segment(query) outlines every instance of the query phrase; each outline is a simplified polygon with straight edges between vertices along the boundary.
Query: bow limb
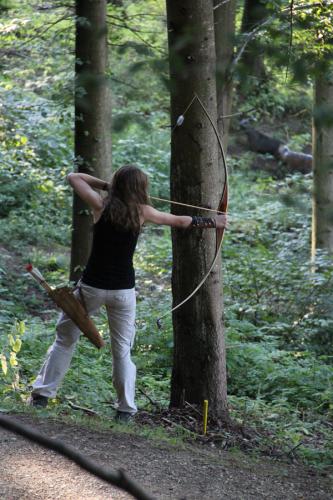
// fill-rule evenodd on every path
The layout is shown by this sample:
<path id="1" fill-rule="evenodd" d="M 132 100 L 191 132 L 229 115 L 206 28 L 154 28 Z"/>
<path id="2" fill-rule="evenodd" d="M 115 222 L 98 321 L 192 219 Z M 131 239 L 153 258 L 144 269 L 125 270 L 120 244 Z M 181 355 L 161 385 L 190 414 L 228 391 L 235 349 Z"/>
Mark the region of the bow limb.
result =
<path id="1" fill-rule="evenodd" d="M 195 94 L 196 98 L 198 101 L 211 125 L 213 129 L 218 142 L 219 147 L 223 163 L 224 175 L 224 184 L 222 194 L 217 210 L 217 212 L 223 213 L 227 214 L 228 206 L 228 174 L 226 158 L 222 141 L 219 134 L 216 126 L 208 112 L 206 108 L 197 94 Z M 223 239 L 224 235 L 224 228 L 216 230 L 216 247 L 214 259 L 214 265 L 216 261 L 216 254 L 218 254 L 222 246 Z M 205 279 L 207 278 L 212 269 L 210 267 L 209 273 L 205 275 Z"/>
<path id="2" fill-rule="evenodd" d="M 228 172 L 227 168 L 226 157 L 221 139 L 216 126 L 203 103 L 197 94 L 195 93 L 190 103 L 186 109 L 186 113 L 190 106 L 197 100 L 199 103 L 209 121 L 213 129 L 218 142 L 223 162 L 224 174 L 224 184 L 221 198 L 216 212 L 221 213 L 227 213 L 228 205 Z M 216 229 L 216 237 L 215 254 L 212 262 L 208 270 L 200 282 L 190 294 L 185 299 L 157 319 L 157 324 L 160 329 L 161 326 L 161 319 L 167 315 L 172 313 L 183 305 L 195 295 L 197 291 L 201 288 L 212 271 L 219 257 L 223 242 L 224 232 L 224 228 Z"/>

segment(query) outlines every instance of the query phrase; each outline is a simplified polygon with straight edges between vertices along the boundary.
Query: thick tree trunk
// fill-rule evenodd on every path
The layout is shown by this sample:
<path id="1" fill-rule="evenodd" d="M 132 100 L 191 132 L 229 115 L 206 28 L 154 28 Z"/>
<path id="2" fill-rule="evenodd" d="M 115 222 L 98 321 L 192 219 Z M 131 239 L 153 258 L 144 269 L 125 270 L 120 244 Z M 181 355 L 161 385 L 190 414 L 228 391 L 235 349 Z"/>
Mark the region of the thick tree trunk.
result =
<path id="1" fill-rule="evenodd" d="M 218 419 L 227 419 L 226 374 L 224 335 L 222 320 L 221 265 L 220 259 L 205 284 L 193 298 L 173 314 L 174 338 L 174 356 L 171 389 L 171 406 L 180 407 L 186 401 L 199 404 L 205 399 L 209 399 L 210 413 Z M 216 84 L 215 73 L 216 67 L 213 8 L 213 0 L 187 0 L 180 2 L 176 0 L 167 0 L 167 9 L 170 59 L 171 107 L 171 123 L 176 123 L 178 116 L 182 114 L 195 93 L 201 98 L 214 123 L 217 124 Z M 211 126 L 199 104 L 195 102 L 186 114 L 184 124 L 172 133 L 171 156 L 171 199 L 216 208 L 222 193 L 224 179 L 218 160 L 218 144 Z M 215 230 L 191 230 L 185 231 L 173 230 L 173 251 L 174 261 L 172 279 L 174 304 L 178 304 L 201 280 L 213 258 L 215 249 Z M 174 213 L 186 213 L 186 209 L 175 207 Z"/>
<path id="2" fill-rule="evenodd" d="M 331 67 L 331 72 L 324 76 L 322 75 L 318 76 L 315 86 L 314 105 L 315 117 L 313 125 L 313 175 L 314 188 L 313 191 L 312 246 L 312 257 L 315 257 L 316 249 L 321 248 L 325 249 L 333 254 L 333 125 L 332 121 L 333 111 L 333 71 Z"/>
<path id="3" fill-rule="evenodd" d="M 232 106 L 233 84 L 232 78 L 228 71 L 233 58 L 234 48 L 236 1 L 232 0 L 221 4 L 221 0 L 214 0 L 214 7 L 215 41 L 217 65 L 217 97 L 218 127 L 219 133 L 222 138 L 225 151 L 227 150 L 229 130 L 230 126 L 230 118 L 223 118 L 231 114 Z"/>
<path id="4" fill-rule="evenodd" d="M 103 178 L 108 178 L 111 172 L 111 112 L 110 91 L 106 76 L 107 62 L 107 36 L 106 13 L 106 0 L 76 0 L 76 59 L 75 70 L 76 74 L 75 83 L 75 160 L 78 171 Z M 87 206 L 74 193 L 73 208 L 73 222 L 71 264 L 71 280 L 77 280 L 80 275 L 89 255 L 90 249 L 92 220 Z"/>

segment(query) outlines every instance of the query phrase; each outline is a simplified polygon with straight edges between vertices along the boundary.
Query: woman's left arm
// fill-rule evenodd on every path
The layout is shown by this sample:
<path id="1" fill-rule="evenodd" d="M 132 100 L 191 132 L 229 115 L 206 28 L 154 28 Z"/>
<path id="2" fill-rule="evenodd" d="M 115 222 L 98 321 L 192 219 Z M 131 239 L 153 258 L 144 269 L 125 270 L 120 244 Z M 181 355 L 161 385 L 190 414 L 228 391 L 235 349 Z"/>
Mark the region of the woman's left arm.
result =
<path id="1" fill-rule="evenodd" d="M 215 228 L 219 229 L 227 227 L 227 218 L 225 214 L 219 214 L 212 218 L 208 218 L 185 216 L 179 216 L 168 213 L 161 212 L 148 205 L 142 205 L 141 210 L 143 222 L 146 221 L 158 224 L 171 226 L 173 227 L 185 229 L 191 227 L 195 228 L 196 227 L 205 229 L 211 228 Z"/>

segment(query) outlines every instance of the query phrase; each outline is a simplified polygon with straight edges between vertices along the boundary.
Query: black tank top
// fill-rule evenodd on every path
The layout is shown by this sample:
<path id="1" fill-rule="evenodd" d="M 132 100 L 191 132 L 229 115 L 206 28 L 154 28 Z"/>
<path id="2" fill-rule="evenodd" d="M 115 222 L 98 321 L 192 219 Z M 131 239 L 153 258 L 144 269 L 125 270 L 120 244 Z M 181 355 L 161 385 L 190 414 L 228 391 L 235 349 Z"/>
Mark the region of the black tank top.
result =
<path id="1" fill-rule="evenodd" d="M 125 289 L 132 289 L 135 285 L 135 273 L 133 265 L 133 256 L 138 238 L 138 234 L 131 231 L 118 229 L 111 223 L 104 212 L 98 221 L 93 227 L 93 237 L 92 250 L 85 269 L 82 276 L 82 281 L 87 285 L 102 289 L 114 290 Z"/>

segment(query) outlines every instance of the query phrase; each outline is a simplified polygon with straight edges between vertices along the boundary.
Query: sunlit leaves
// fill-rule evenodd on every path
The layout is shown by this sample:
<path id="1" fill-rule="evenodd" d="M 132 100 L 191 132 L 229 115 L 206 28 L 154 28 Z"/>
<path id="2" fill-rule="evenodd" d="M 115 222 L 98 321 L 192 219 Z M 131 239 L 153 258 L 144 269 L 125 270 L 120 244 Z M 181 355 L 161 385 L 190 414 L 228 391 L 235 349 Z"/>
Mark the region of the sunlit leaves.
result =
<path id="1" fill-rule="evenodd" d="M 21 349 L 22 345 L 22 341 L 21 337 L 25 331 L 25 325 L 23 321 L 15 321 L 11 328 L 11 332 L 7 334 L 7 339 L 5 338 L 0 339 L 0 347 L 2 351 L 0 355 L 1 367 L 2 372 L 6 379 L 6 386 L 7 384 L 14 389 L 18 389 L 20 377 L 18 372 L 19 366 L 19 362 L 17 356 Z M 1 393 L 1 383 L 0 385 L 0 395 Z"/>
<path id="2" fill-rule="evenodd" d="M 12 346 L 12 349 L 15 354 L 19 352 L 21 349 L 22 344 L 22 340 L 19 338 L 17 338 Z"/>
<path id="3" fill-rule="evenodd" d="M 1 365 L 2 371 L 4 375 L 7 375 L 8 369 L 6 356 L 3 354 L 0 355 L 1 361 Z"/>
<path id="4" fill-rule="evenodd" d="M 13 367 L 14 367 L 18 365 L 18 362 L 16 357 L 16 353 L 12 351 L 10 354 L 10 360 L 9 358 L 10 366 Z"/>

